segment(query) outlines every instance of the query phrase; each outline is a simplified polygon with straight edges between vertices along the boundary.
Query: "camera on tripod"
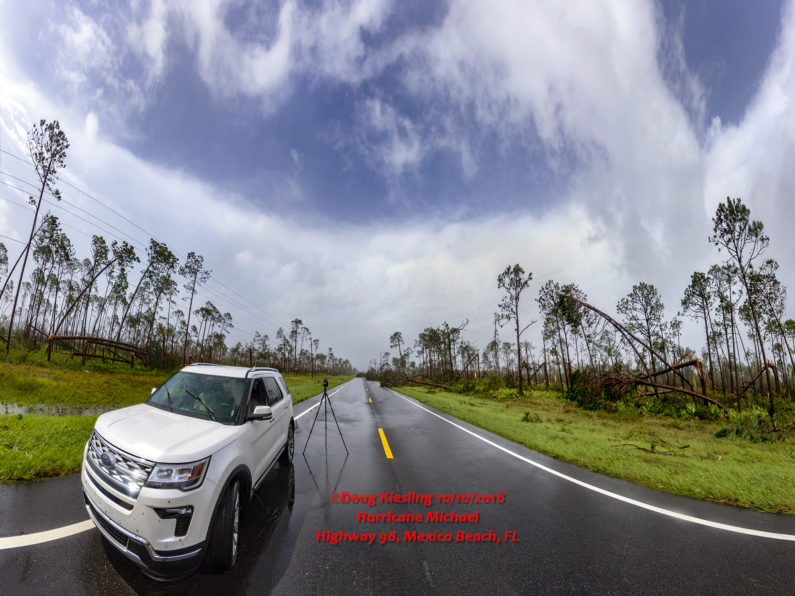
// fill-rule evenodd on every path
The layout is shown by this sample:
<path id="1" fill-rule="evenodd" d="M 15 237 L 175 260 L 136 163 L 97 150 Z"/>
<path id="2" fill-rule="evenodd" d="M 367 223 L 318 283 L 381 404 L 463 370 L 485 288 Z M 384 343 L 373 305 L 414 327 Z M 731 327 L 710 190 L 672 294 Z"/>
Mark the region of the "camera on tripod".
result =
<path id="1" fill-rule="evenodd" d="M 328 383 L 328 379 L 323 379 L 322 383 L 324 390 L 314 418 L 302 453 L 305 453 L 319 414 L 322 408 L 324 412 L 324 432 L 326 435 L 326 447 L 327 445 L 327 424 L 328 420 L 327 415 L 329 409 L 330 409 L 344 447 L 347 454 L 348 450 L 333 408 L 329 394 L 327 393 Z"/>

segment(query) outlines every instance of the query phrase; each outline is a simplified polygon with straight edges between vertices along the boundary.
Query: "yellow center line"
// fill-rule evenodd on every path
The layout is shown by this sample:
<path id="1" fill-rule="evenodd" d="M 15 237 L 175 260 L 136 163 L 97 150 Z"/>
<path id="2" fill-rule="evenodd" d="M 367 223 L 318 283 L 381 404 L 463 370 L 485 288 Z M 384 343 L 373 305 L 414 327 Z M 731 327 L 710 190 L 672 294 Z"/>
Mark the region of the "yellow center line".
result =
<path id="1" fill-rule="evenodd" d="M 393 455 L 384 433 L 383 429 L 380 428 L 378 429 L 383 446 L 387 459 L 393 459 Z"/>

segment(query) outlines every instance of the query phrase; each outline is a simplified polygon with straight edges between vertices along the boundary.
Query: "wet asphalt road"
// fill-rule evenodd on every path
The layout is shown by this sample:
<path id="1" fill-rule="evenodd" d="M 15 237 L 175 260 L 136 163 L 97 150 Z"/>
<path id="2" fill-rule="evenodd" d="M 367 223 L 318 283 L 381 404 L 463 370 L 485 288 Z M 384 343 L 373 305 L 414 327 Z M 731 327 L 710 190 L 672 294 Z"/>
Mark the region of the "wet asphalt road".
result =
<path id="1" fill-rule="evenodd" d="M 235 569 L 219 576 L 202 571 L 186 579 L 166 584 L 155 583 L 103 541 L 95 529 L 45 544 L 0 551 L 0 594 L 148 594 L 255 593 L 259 594 L 466 593 L 791 594 L 795 593 L 795 542 L 748 536 L 685 522 L 612 499 L 552 475 L 479 440 L 378 385 L 355 378 L 331 398 L 349 453 L 347 457 L 331 415 L 324 433 L 322 410 L 304 458 L 301 454 L 316 410 L 308 411 L 318 397 L 295 406 L 299 418 L 294 466 L 276 468 L 241 516 L 241 554 Z M 666 509 L 726 524 L 795 535 L 795 519 L 677 497 L 590 472 L 538 454 L 456 420 L 458 424 L 518 454 L 584 482 Z M 0 537 L 54 528 L 86 519 L 77 475 L 32 486 L 0 485 Z M 477 522 L 357 522 L 358 514 L 386 514 L 438 513 L 477 514 Z M 379 495 L 389 493 L 434 495 L 430 508 L 421 503 L 332 503 L 332 495 Z M 318 538 L 339 532 L 376 534 L 373 544 L 346 541 L 333 544 Z M 437 502 L 438 495 L 495 495 L 494 502 L 445 504 Z M 407 533 L 450 535 L 453 541 L 407 542 Z M 494 542 L 455 541 L 458 533 L 500 538 Z M 394 458 L 387 459 L 378 428 L 382 428 Z M 390 530 L 400 542 L 388 540 Z M 388 538 L 380 545 L 381 532 Z"/>

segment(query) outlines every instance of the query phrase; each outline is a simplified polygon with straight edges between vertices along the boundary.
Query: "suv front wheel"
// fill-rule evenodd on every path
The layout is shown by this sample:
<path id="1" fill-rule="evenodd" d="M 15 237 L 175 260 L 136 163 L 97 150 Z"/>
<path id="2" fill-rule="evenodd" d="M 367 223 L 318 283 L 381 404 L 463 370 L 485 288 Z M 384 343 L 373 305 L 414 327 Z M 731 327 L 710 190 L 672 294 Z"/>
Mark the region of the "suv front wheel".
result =
<path id="1" fill-rule="evenodd" d="M 208 547 L 207 562 L 212 569 L 219 571 L 224 571 L 234 566 L 238 553 L 240 502 L 240 485 L 238 480 L 234 480 L 227 489 L 223 495 L 212 530 L 210 543 Z"/>
<path id="2" fill-rule="evenodd" d="M 291 422 L 289 426 L 288 434 L 284 450 L 283 450 L 281 458 L 281 463 L 288 464 L 292 462 L 293 458 L 295 445 L 294 428 L 294 424 Z"/>

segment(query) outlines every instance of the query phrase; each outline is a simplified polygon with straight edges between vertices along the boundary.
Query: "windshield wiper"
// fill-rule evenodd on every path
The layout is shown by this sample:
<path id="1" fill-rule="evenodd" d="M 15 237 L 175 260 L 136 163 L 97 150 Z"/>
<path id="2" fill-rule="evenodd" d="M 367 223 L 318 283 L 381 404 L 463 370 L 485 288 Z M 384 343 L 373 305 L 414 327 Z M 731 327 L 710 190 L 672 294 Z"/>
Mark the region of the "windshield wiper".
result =
<path id="1" fill-rule="evenodd" d="M 170 395 L 170 392 L 167 386 L 166 385 L 166 389 L 168 400 L 170 411 L 173 412 L 173 406 L 172 399 Z"/>
<path id="2" fill-rule="evenodd" d="M 206 403 L 203 399 L 189 390 L 185 388 L 185 392 L 195 399 L 199 401 L 206 409 L 210 415 L 213 421 L 217 421 L 213 411 Z"/>

